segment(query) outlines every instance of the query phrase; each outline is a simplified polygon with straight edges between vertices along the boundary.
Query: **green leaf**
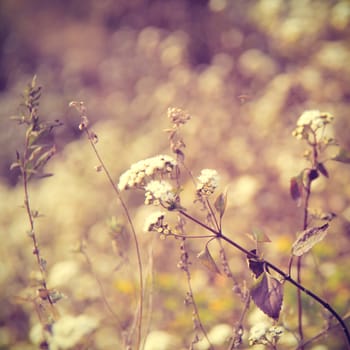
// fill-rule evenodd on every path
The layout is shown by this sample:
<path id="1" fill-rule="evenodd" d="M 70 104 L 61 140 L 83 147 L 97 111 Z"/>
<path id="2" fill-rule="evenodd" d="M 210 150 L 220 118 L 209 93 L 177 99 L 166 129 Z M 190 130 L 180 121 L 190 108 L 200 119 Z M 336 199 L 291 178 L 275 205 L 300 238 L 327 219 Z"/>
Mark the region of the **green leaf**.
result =
<path id="1" fill-rule="evenodd" d="M 220 274 L 220 271 L 217 266 L 208 249 L 207 246 L 199 253 L 198 253 L 197 257 L 204 266 L 206 267 L 211 271 L 215 273 Z"/>
<path id="2" fill-rule="evenodd" d="M 296 256 L 301 256 L 306 253 L 317 243 L 323 240 L 328 231 L 329 224 L 327 223 L 319 227 L 313 227 L 305 230 L 301 232 L 298 236 L 297 240 L 293 243 L 292 248 L 292 254 Z"/>
<path id="3" fill-rule="evenodd" d="M 350 151 L 347 150 L 342 148 L 339 148 L 339 150 L 336 156 L 332 158 L 331 159 L 336 161 L 348 164 L 350 164 Z"/>
<path id="4" fill-rule="evenodd" d="M 219 195 L 215 201 L 214 206 L 220 216 L 220 218 L 222 218 L 226 209 L 227 203 L 227 189 L 225 189 L 225 191 L 219 194 Z"/>
<path id="5" fill-rule="evenodd" d="M 261 309 L 265 314 L 274 319 L 278 320 L 283 300 L 283 286 L 281 282 L 265 271 L 259 278 L 254 285 L 251 290 L 251 295 L 253 300 L 257 307 Z"/>

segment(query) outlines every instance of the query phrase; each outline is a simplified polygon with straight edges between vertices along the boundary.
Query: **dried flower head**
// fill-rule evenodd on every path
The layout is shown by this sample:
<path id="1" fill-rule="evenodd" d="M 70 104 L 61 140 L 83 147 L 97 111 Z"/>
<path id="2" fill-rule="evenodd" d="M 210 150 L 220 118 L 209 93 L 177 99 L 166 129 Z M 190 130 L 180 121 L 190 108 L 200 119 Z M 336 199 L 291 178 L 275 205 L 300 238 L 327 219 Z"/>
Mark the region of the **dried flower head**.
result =
<path id="1" fill-rule="evenodd" d="M 185 124 L 191 118 L 190 114 L 180 108 L 170 107 L 168 109 L 168 117 L 174 125 L 178 126 L 182 124 Z"/>
<path id="2" fill-rule="evenodd" d="M 208 196 L 214 193 L 214 192 L 218 185 L 219 180 L 219 176 L 216 170 L 212 169 L 203 169 L 197 179 L 198 181 L 197 186 L 197 190 L 196 192 L 198 196 Z"/>
<path id="3" fill-rule="evenodd" d="M 139 161 L 131 165 L 130 169 L 124 172 L 120 177 L 118 185 L 119 190 L 124 190 L 132 188 L 144 188 L 148 180 L 153 178 L 157 176 L 163 177 L 172 175 L 177 165 L 176 161 L 171 157 L 167 155 L 160 155 L 143 160 Z"/>

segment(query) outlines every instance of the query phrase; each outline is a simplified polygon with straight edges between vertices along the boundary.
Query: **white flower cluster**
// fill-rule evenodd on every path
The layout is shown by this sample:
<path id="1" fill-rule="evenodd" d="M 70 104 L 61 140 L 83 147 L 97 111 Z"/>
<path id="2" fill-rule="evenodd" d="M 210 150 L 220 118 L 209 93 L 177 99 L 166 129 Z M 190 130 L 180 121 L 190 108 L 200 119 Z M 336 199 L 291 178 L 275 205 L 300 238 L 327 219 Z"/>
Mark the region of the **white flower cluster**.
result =
<path id="1" fill-rule="evenodd" d="M 71 349 L 80 344 L 84 342 L 84 338 L 88 336 L 98 327 L 99 321 L 95 318 L 85 315 L 80 315 L 76 317 L 70 315 L 66 315 L 61 317 L 58 321 L 53 324 L 52 331 L 48 337 L 50 349 L 55 350 Z M 41 324 L 38 324 L 32 328 L 30 336 L 34 343 L 39 344 L 42 340 L 43 333 Z"/>
<path id="2" fill-rule="evenodd" d="M 324 127 L 332 122 L 334 118 L 330 113 L 322 112 L 318 110 L 307 110 L 302 113 L 297 122 L 297 126 L 293 132 L 294 136 L 300 139 L 302 138 L 307 139 L 310 131 L 315 133 L 318 130 Z"/>
<path id="3" fill-rule="evenodd" d="M 175 160 L 171 157 L 167 155 L 159 155 L 154 157 L 153 157 L 142 160 L 135 163 L 125 172 L 121 175 L 119 181 L 118 186 L 119 190 L 124 190 L 132 188 L 143 188 L 148 180 L 153 177 L 157 175 L 163 176 L 172 174 L 177 164 Z"/>
<path id="4" fill-rule="evenodd" d="M 275 345 L 283 333 L 284 331 L 283 327 L 279 326 L 276 326 L 266 327 L 266 325 L 262 323 L 257 324 L 251 328 L 249 338 L 249 345 L 264 344 L 262 345 L 271 344 Z"/>
<path id="5" fill-rule="evenodd" d="M 197 194 L 200 196 L 208 196 L 212 194 L 214 192 L 218 185 L 219 180 L 219 176 L 216 170 L 212 169 L 203 169 L 197 179 L 198 180 L 197 187 Z"/>
<path id="6" fill-rule="evenodd" d="M 149 182 L 145 188 L 145 204 L 148 205 L 153 204 L 158 205 L 162 203 L 165 204 L 165 203 L 169 204 L 174 202 L 175 200 L 175 196 L 171 184 L 165 181 L 163 181 L 153 180 Z"/>
<path id="7" fill-rule="evenodd" d="M 165 213 L 161 211 L 158 211 L 154 212 L 147 217 L 144 224 L 144 231 L 147 232 L 157 231 L 160 226 L 161 228 L 163 224 L 163 220 L 165 216 Z"/>
<path id="8" fill-rule="evenodd" d="M 159 234 L 162 239 L 167 238 L 165 237 L 172 234 L 176 234 L 176 230 L 175 232 L 168 223 L 164 222 L 165 214 L 164 212 L 160 211 L 156 211 L 148 216 L 145 221 L 144 226 L 144 231 L 147 232 L 154 232 Z"/>

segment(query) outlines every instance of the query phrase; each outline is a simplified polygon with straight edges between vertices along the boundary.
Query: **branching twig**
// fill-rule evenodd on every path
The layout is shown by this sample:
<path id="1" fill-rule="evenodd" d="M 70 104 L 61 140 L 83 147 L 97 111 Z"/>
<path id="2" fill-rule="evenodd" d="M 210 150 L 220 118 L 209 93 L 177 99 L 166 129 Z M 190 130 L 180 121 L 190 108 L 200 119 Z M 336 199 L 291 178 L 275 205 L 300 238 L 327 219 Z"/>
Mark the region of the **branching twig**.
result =
<path id="1" fill-rule="evenodd" d="M 258 256 L 240 245 L 226 236 L 221 232 L 215 230 L 203 223 L 199 220 L 193 217 L 186 212 L 180 209 L 180 214 L 216 235 L 219 238 L 225 241 L 243 253 L 249 258 L 256 259 L 270 268 L 280 275 L 284 280 L 290 283 L 303 292 L 309 296 L 320 304 L 332 314 L 337 320 L 341 326 L 347 342 L 348 347 L 350 350 L 350 334 L 348 329 L 344 321 L 341 317 L 327 302 L 295 280 L 288 274 L 283 271 L 272 263 L 264 259 L 262 259 Z"/>

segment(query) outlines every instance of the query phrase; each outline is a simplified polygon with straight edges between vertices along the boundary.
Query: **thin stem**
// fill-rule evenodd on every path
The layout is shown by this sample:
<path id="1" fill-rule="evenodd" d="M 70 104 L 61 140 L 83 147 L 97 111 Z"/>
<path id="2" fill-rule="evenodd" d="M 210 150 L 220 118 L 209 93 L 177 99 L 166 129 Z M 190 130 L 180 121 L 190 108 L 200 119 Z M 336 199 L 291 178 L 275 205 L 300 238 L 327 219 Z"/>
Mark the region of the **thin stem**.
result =
<path id="1" fill-rule="evenodd" d="M 180 234 L 172 232 L 172 233 L 169 234 L 169 236 L 172 236 L 176 238 L 182 238 L 195 239 L 212 238 L 210 239 L 217 238 L 216 235 L 190 235 Z"/>
<path id="2" fill-rule="evenodd" d="M 206 197 L 205 203 L 208 211 L 210 215 L 210 220 L 211 218 L 212 223 L 217 229 L 219 232 L 221 229 L 221 221 L 218 223 L 214 212 L 212 206 L 211 206 L 209 201 Z"/>
<path id="3" fill-rule="evenodd" d="M 106 175 L 109 182 L 117 196 L 122 206 L 125 215 L 130 226 L 136 250 L 138 270 L 139 280 L 139 287 L 140 285 L 139 294 L 140 304 L 139 308 L 138 317 L 137 328 L 138 330 L 136 340 L 136 348 L 139 349 L 141 342 L 143 310 L 143 297 L 144 293 L 143 276 L 143 270 L 141 258 L 141 254 L 139 245 L 135 229 L 130 215 L 127 207 L 124 201 L 107 168 L 96 147 L 92 136 L 88 130 L 89 129 L 84 129 L 87 135 L 94 152 L 98 160 Z"/>
<path id="4" fill-rule="evenodd" d="M 350 349 L 350 334 L 348 329 L 344 321 L 341 317 L 327 302 L 322 299 L 317 295 L 305 287 L 300 283 L 292 278 L 289 274 L 287 274 L 275 265 L 272 263 L 264 259 L 262 259 L 258 256 L 240 245 L 226 236 L 203 223 L 199 220 L 195 218 L 183 211 L 180 211 L 180 214 L 184 216 L 207 230 L 215 234 L 219 238 L 225 241 L 243 253 L 249 258 L 257 259 L 273 270 L 281 276 L 286 281 L 287 281 L 319 303 L 326 309 L 334 316 L 341 326 L 343 331 L 346 338 L 348 348 Z"/>
<path id="5" fill-rule="evenodd" d="M 209 350 L 214 350 L 214 349 L 209 339 L 206 331 L 201 321 L 199 313 L 198 307 L 194 298 L 191 280 L 191 275 L 189 269 L 188 252 L 187 254 L 186 247 L 186 239 L 182 239 L 181 245 L 180 249 L 183 251 L 181 259 L 181 269 L 185 272 L 187 281 L 188 289 L 188 294 L 190 298 L 190 302 L 193 308 L 193 314 L 195 318 L 195 328 L 199 327 L 199 328 L 207 341 L 209 345 Z"/>
<path id="6" fill-rule="evenodd" d="M 121 321 L 117 314 L 116 314 L 111 306 L 108 301 L 101 281 L 100 279 L 94 270 L 93 265 L 90 259 L 90 258 L 81 244 L 80 248 L 80 252 L 84 257 L 92 274 L 96 281 L 99 287 L 103 302 L 110 313 L 116 320 L 118 325 L 119 329 L 121 329 Z"/>
<path id="7" fill-rule="evenodd" d="M 28 174 L 26 170 L 26 164 L 23 164 L 22 174 L 23 178 L 24 197 L 25 195 L 24 204 L 26 209 L 30 224 L 30 236 L 32 240 L 33 244 L 33 253 L 36 257 L 37 262 L 40 272 L 41 276 L 41 280 L 40 282 L 45 292 L 45 294 L 52 310 L 54 316 L 56 315 L 56 311 L 46 283 L 46 275 L 43 264 L 43 260 L 41 256 L 38 243 L 35 232 L 35 225 L 29 198 L 28 183 Z M 23 158 L 26 159 L 26 150 Z M 27 146 L 26 149 L 27 151 Z"/>
<path id="8" fill-rule="evenodd" d="M 303 312 L 301 290 L 299 289 L 297 290 L 298 312 L 298 331 L 300 339 L 301 345 L 300 350 L 304 350 L 304 346 L 302 345 L 304 341 L 303 322 Z M 305 188 L 306 192 L 304 205 L 303 226 L 303 230 L 306 230 L 308 227 L 308 216 L 309 202 L 311 194 L 311 185 L 312 181 L 308 176 Z M 313 133 L 314 140 L 311 144 L 313 153 L 312 164 L 312 168 L 316 168 L 318 154 L 317 149 L 317 142 L 316 135 L 317 134 Z M 302 268 L 302 256 L 299 256 L 297 260 L 297 281 L 300 285 L 302 282 L 301 278 Z"/>

